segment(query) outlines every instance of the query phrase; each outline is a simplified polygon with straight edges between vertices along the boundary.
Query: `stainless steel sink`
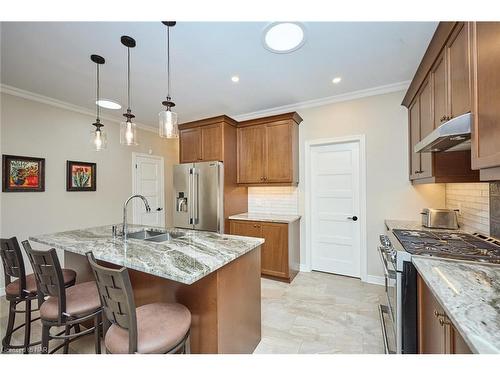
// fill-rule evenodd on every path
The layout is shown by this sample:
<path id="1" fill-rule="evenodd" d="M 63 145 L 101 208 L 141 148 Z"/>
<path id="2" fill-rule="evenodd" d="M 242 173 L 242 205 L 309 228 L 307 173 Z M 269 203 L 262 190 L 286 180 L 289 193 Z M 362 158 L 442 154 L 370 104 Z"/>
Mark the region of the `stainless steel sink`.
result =
<path id="1" fill-rule="evenodd" d="M 160 235 L 164 234 L 165 232 L 158 230 L 148 229 L 144 229 L 146 230 L 137 231 L 139 232 L 128 233 L 128 238 L 141 239 L 145 240 L 146 239 Z"/>
<path id="2" fill-rule="evenodd" d="M 169 231 L 164 231 L 156 229 L 147 229 L 128 234 L 128 238 L 138 239 L 147 241 L 156 242 L 161 242 L 170 241 L 170 240 L 183 237 L 186 233 L 182 231 L 177 230 Z"/>

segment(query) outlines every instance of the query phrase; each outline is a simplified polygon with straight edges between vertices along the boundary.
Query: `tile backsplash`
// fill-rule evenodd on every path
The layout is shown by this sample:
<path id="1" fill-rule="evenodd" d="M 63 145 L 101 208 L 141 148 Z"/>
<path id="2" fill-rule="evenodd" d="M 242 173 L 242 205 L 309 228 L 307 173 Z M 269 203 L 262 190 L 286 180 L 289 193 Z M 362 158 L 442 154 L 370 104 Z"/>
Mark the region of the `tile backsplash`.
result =
<path id="1" fill-rule="evenodd" d="M 266 213 L 290 215 L 294 215 L 298 214 L 299 207 L 298 188 L 294 187 L 288 187 L 248 187 L 248 211 L 254 213 Z"/>
<path id="2" fill-rule="evenodd" d="M 490 235 L 500 240 L 500 181 L 490 183 Z"/>
<path id="3" fill-rule="evenodd" d="M 446 208 L 455 209 L 459 209 L 459 222 L 461 229 L 470 232 L 479 232 L 486 235 L 490 235 L 490 183 L 453 183 L 451 184 L 446 184 L 445 196 L 446 204 Z"/>

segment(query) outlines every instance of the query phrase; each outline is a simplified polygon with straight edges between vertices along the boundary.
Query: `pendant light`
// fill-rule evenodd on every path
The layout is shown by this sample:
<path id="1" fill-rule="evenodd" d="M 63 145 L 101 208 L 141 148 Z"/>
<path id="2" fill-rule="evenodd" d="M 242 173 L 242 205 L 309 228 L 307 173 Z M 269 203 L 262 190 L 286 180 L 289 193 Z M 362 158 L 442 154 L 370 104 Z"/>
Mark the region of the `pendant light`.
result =
<path id="1" fill-rule="evenodd" d="M 106 133 L 104 132 L 103 127 L 104 126 L 100 121 L 100 108 L 98 104 L 100 97 L 100 65 L 103 65 L 105 63 L 105 59 L 101 56 L 94 54 L 90 56 L 91 61 L 96 64 L 96 82 L 97 80 L 96 89 L 96 121 L 92 124 L 96 129 L 91 132 L 91 143 L 95 151 L 101 151 L 106 149 L 107 143 Z"/>
<path id="2" fill-rule="evenodd" d="M 130 106 L 130 48 L 134 48 L 136 45 L 136 41 L 132 37 L 126 36 L 121 36 L 121 42 L 127 49 L 127 73 L 128 71 L 127 80 L 127 100 L 128 106 L 125 114 L 122 115 L 126 118 L 126 121 L 120 124 L 120 144 L 130 146 L 137 145 L 137 136 L 136 125 L 132 120 L 136 117 L 132 113 Z"/>
<path id="3" fill-rule="evenodd" d="M 167 90 L 167 95 L 166 100 L 161 103 L 167 108 L 159 113 L 159 136 L 166 138 L 179 138 L 179 133 L 177 121 L 177 113 L 173 112 L 172 109 L 175 105 L 170 96 L 171 89 L 170 64 L 170 28 L 176 25 L 176 21 L 161 21 L 167 28 L 167 79 L 168 83 Z"/>

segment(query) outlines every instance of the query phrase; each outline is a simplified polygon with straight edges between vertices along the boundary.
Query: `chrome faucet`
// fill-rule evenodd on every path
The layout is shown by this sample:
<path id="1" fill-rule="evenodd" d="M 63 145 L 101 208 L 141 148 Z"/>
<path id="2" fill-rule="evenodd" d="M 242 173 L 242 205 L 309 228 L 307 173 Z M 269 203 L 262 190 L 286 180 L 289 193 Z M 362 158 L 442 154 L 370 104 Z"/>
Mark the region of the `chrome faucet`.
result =
<path id="1" fill-rule="evenodd" d="M 130 201 L 134 198 L 141 198 L 144 203 L 146 210 L 146 212 L 150 212 L 151 210 L 147 200 L 143 195 L 135 194 L 137 195 L 133 195 L 126 200 L 123 207 L 123 237 L 126 242 L 128 234 L 127 213 L 127 206 Z"/>

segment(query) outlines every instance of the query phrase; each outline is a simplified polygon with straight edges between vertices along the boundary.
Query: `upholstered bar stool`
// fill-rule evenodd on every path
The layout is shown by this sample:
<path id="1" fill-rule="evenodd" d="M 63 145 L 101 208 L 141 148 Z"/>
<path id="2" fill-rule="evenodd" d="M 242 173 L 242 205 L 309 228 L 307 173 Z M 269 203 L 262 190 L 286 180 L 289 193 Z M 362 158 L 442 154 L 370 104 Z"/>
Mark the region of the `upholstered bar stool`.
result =
<path id="1" fill-rule="evenodd" d="M 23 349 L 23 353 L 28 353 L 30 347 L 40 344 L 40 341 L 36 342 L 30 342 L 31 330 L 31 323 L 41 318 L 32 319 L 32 313 L 39 310 L 40 305 L 43 301 L 43 297 L 38 291 L 35 275 L 31 274 L 26 275 L 24 260 L 16 236 L 9 239 L 0 239 L 0 251 L 5 277 L 5 286 L 6 298 L 9 303 L 9 311 L 5 337 L 2 340 L 2 352 L 13 349 Z M 69 287 L 75 284 L 76 275 L 75 271 L 67 269 L 62 269 L 64 287 Z M 24 345 L 10 345 L 11 339 L 13 333 L 24 326 Z M 17 313 L 24 313 L 25 317 L 25 322 L 14 328 Z M 38 309 L 32 309 L 32 301 L 38 298 Z M 18 310 L 17 305 L 22 302 L 26 303 L 24 310 Z"/>
<path id="2" fill-rule="evenodd" d="M 97 264 L 91 252 L 88 252 L 87 257 L 95 277 L 106 318 L 111 324 L 105 335 L 106 352 L 115 354 L 152 353 L 190 353 L 189 341 L 190 337 L 191 313 L 185 306 L 177 303 L 152 303 L 136 308 L 129 276 L 127 269 L 123 267 L 119 269 L 110 269 Z"/>
<path id="3" fill-rule="evenodd" d="M 96 353 L 100 354 L 101 322 L 102 309 L 96 283 L 92 281 L 78 284 L 65 289 L 62 269 L 55 249 L 51 249 L 47 251 L 41 251 L 32 249 L 28 241 L 23 241 L 22 244 L 30 259 L 40 291 L 47 297 L 40 307 L 40 316 L 42 324 L 42 345 L 41 350 L 43 354 L 47 354 L 50 339 L 63 340 L 63 343 L 53 349 L 50 353 L 54 353 L 64 346 L 64 354 L 69 352 L 69 344 L 79 338 L 94 333 Z M 94 323 L 92 327 L 80 331 L 79 324 L 93 319 Z M 49 332 L 54 327 L 63 327 L 64 330 L 56 334 Z M 70 333 L 73 327 L 74 333 Z"/>

